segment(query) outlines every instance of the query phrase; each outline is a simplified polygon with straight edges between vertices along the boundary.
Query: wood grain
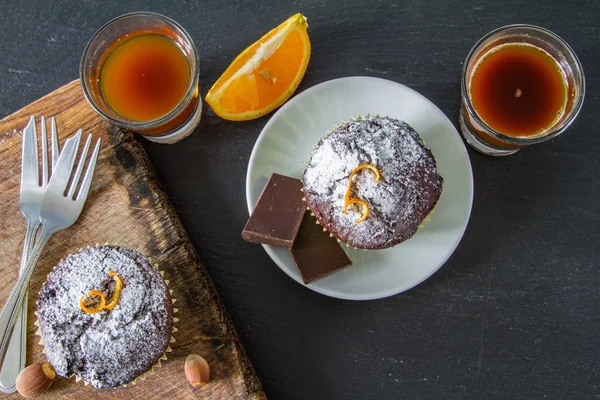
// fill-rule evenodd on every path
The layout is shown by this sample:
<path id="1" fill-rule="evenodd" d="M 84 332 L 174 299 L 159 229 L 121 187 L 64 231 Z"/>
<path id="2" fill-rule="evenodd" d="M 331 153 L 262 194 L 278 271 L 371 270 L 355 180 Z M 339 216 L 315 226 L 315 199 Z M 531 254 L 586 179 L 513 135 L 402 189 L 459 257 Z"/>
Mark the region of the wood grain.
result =
<path id="1" fill-rule="evenodd" d="M 159 183 L 145 153 L 130 132 L 117 129 L 100 118 L 89 106 L 83 97 L 78 81 L 73 81 L 0 121 L 0 248 L 0 300 L 4 301 L 17 277 L 25 225 L 19 206 L 21 131 L 31 115 L 56 118 L 61 143 L 79 128 L 101 138 L 103 142 L 90 194 L 80 218 L 72 227 L 56 234 L 47 246 L 31 280 L 29 303 L 28 364 L 45 359 L 34 324 L 35 299 L 48 272 L 63 258 L 82 247 L 105 242 L 134 249 L 148 256 L 164 271 L 174 293 L 178 331 L 167 361 L 144 381 L 124 388 L 100 390 L 66 379 L 58 379 L 44 398 L 51 399 L 98 399 L 111 398 L 144 399 L 153 398 L 176 399 L 200 397 L 204 399 L 267 399 L 217 293 Z M 188 384 L 183 371 L 185 357 L 191 353 L 203 354 L 211 368 L 211 383 L 195 390 Z M 6 398 L 20 398 L 15 394 Z"/>

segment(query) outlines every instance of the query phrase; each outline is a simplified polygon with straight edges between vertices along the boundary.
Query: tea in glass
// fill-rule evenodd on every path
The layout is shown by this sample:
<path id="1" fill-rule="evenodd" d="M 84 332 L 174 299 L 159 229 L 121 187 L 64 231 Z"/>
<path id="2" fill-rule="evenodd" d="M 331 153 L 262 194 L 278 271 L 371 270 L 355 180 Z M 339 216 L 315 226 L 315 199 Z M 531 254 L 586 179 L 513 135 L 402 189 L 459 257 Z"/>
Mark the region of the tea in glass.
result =
<path id="1" fill-rule="evenodd" d="M 133 130 L 150 140 L 163 143 L 171 143 L 179 140 L 192 132 L 201 118 L 202 104 L 198 90 L 198 58 L 196 49 L 190 37 L 177 23 L 162 15 L 151 13 L 132 13 L 116 18 L 98 31 L 87 46 L 81 64 L 81 77 L 84 94 L 93 108 L 105 118 L 119 126 Z"/>
<path id="2" fill-rule="evenodd" d="M 485 154 L 499 156 L 512 154 L 527 145 L 551 139 L 561 133 L 572 123 L 580 109 L 584 98 L 585 86 L 582 67 L 571 48 L 559 37 L 542 28 L 528 25 L 511 25 L 492 32 L 482 39 L 470 52 L 464 65 L 462 79 L 462 106 L 460 118 L 461 130 L 467 142 L 477 150 Z"/>

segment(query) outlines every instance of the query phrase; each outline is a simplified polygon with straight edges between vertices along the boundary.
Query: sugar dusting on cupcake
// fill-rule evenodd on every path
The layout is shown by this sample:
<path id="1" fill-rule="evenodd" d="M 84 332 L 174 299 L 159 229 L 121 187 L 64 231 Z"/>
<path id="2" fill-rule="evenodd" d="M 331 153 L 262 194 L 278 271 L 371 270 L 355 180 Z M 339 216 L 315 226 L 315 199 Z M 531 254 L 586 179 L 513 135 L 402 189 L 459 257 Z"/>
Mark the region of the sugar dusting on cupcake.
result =
<path id="1" fill-rule="evenodd" d="M 109 388 L 127 384 L 151 368 L 161 358 L 168 347 L 173 329 L 173 308 L 168 290 L 158 270 L 143 256 L 133 250 L 112 246 L 102 246 L 82 250 L 65 258 L 51 271 L 41 289 L 38 301 L 38 319 L 48 361 L 53 365 L 57 373 L 65 378 L 75 375 L 98 388 Z"/>
<path id="2" fill-rule="evenodd" d="M 319 142 L 305 171 L 303 179 L 304 191 L 308 206 L 322 225 L 340 240 L 352 246 L 365 249 L 381 249 L 393 246 L 412 237 L 422 222 L 436 204 L 441 194 L 443 179 L 438 173 L 434 157 L 425 146 L 416 131 L 405 122 L 387 117 L 370 116 L 342 124 Z M 347 213 L 343 211 L 349 198 L 361 200 L 346 207 Z M 362 222 L 355 223 L 365 215 L 365 206 L 361 202 L 367 203 L 368 215 Z M 360 165 L 369 165 L 371 170 L 355 171 Z M 380 173 L 380 180 L 374 178 L 373 167 Z M 352 174 L 352 181 L 347 185 Z"/>

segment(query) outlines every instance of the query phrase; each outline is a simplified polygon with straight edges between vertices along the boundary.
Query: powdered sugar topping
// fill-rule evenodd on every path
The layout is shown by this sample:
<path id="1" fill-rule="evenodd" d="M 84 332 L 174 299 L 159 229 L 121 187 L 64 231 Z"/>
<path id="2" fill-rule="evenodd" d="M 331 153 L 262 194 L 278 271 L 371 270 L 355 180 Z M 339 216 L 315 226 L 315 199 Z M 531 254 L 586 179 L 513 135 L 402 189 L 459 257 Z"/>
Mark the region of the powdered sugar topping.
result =
<path id="1" fill-rule="evenodd" d="M 394 119 L 375 116 L 349 122 L 336 129 L 319 143 L 304 174 L 303 182 L 308 204 L 324 226 L 342 240 L 356 247 L 373 248 L 388 247 L 411 236 L 438 199 L 443 179 L 437 173 L 433 157 L 418 135 L 407 123 Z M 369 206 L 369 217 L 363 222 L 356 224 L 363 211 L 359 205 L 351 205 L 347 214 L 343 214 L 344 199 L 350 174 L 359 164 L 371 164 L 377 167 L 381 174 L 381 181 L 374 183 L 374 173 L 367 169 L 359 171 L 353 180 L 351 196 L 366 201 Z"/>
<path id="2" fill-rule="evenodd" d="M 48 359 L 59 375 L 67 377 L 76 374 L 96 387 L 114 387 L 128 383 L 151 367 L 165 351 L 170 338 L 173 320 L 170 299 L 165 285 L 158 271 L 140 254 L 131 250 L 109 246 L 103 246 L 74 253 L 59 263 L 49 275 L 40 292 L 38 303 L 38 316 Z M 111 298 L 115 286 L 114 279 L 107 274 L 113 269 L 123 281 L 123 289 L 117 306 L 112 310 L 107 310 L 94 314 L 85 313 L 79 306 L 80 297 L 88 295 L 89 291 L 95 289 L 103 293 L 108 302 Z"/>

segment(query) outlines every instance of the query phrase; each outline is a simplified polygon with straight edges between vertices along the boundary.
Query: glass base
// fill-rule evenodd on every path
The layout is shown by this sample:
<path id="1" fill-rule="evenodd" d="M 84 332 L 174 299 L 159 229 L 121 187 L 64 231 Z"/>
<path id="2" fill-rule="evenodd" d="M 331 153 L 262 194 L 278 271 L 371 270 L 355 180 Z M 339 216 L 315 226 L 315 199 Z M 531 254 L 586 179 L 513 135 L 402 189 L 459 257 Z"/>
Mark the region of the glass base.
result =
<path id="1" fill-rule="evenodd" d="M 203 105 L 202 100 L 199 96 L 195 110 L 188 120 L 181 126 L 175 130 L 162 135 L 140 135 L 150 141 L 163 144 L 173 144 L 183 139 L 191 134 L 195 130 L 201 119 L 203 111 Z"/>
<path id="2" fill-rule="evenodd" d="M 473 148 L 479 152 L 486 155 L 491 156 L 499 157 L 506 156 L 514 154 L 521 149 L 500 149 L 492 147 L 485 143 L 474 134 L 470 130 L 466 124 L 464 118 L 462 110 L 461 111 L 459 119 L 461 132 L 466 142 Z"/>

